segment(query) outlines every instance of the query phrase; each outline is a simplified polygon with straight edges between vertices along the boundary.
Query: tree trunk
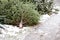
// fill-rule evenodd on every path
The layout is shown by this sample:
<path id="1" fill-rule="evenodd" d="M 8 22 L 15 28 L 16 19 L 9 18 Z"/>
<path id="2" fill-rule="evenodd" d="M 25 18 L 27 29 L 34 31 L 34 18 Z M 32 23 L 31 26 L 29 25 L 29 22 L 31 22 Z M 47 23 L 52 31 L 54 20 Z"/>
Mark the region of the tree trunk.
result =
<path id="1" fill-rule="evenodd" d="M 23 28 L 23 26 L 22 19 L 19 25 L 19 28 Z"/>

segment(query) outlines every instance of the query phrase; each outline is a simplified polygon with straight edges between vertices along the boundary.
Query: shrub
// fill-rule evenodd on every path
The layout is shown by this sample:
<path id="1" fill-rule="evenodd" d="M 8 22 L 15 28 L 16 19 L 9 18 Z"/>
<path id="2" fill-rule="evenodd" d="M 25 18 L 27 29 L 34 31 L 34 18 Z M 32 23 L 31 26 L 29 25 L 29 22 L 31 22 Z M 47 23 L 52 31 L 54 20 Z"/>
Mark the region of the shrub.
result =
<path id="1" fill-rule="evenodd" d="M 36 10 L 41 14 L 50 14 L 48 15 L 52 14 L 53 4 L 53 0 L 20 0 L 23 1 L 25 3 L 26 2 L 30 2 L 31 4 L 31 2 L 35 4 L 36 6 Z"/>
<path id="2" fill-rule="evenodd" d="M 48 15 L 52 14 L 53 4 L 53 0 L 39 0 L 39 2 L 37 2 L 37 8 L 36 8 L 39 12 L 41 14 L 50 14 Z"/>
<path id="3" fill-rule="evenodd" d="M 29 7 L 27 5 L 29 5 L 29 4 L 25 4 L 23 5 L 24 14 L 23 14 L 23 22 L 27 22 L 24 24 L 33 25 L 38 23 L 39 17 L 40 16 L 39 13 L 35 10 L 33 8 L 30 8 L 30 6 Z M 31 6 L 32 6 L 32 5 Z"/>
<path id="4" fill-rule="evenodd" d="M 5 16 L 4 17 L 4 19 L 1 19 L 5 21 L 3 23 L 7 24 L 16 25 L 18 26 L 22 19 L 23 25 L 33 25 L 37 24 L 40 16 L 38 12 L 37 11 L 36 9 L 35 11 L 35 7 L 33 3 L 25 3 L 21 2 L 18 0 L 0 0 L 0 16 Z M 2 17 L 0 17 L 0 18 L 1 18 Z"/>

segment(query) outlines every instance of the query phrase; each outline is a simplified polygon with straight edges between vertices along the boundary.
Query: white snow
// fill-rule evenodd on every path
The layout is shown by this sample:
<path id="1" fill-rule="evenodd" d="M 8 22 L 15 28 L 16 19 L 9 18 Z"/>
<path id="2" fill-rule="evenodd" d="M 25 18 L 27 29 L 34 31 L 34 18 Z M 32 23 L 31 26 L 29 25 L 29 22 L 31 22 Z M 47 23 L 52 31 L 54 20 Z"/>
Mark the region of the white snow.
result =
<path id="1" fill-rule="evenodd" d="M 46 26 L 45 26 L 44 27 L 42 26 L 42 27 L 38 28 L 38 30 L 36 30 L 34 28 L 31 27 L 23 27 L 22 29 L 19 29 L 17 26 L 12 26 L 12 25 L 2 25 L 1 23 L 0 26 L 4 27 L 6 30 L 0 29 L 0 32 L 2 32 L 2 34 L 0 34 L 0 40 L 24 40 L 24 38 L 29 37 L 27 36 L 29 34 L 30 35 L 30 33 L 33 33 L 32 37 L 34 37 L 37 34 L 37 36 L 35 37 L 36 38 L 37 36 L 44 35 L 44 38 L 43 37 L 40 37 L 41 38 L 41 40 L 45 40 L 46 39 L 46 40 L 49 40 L 49 39 L 53 40 L 53 39 L 50 39 L 54 37 L 57 36 L 56 37 L 60 35 L 58 35 L 56 36 L 56 34 L 55 33 L 59 32 L 59 30 L 56 29 L 59 29 L 57 28 L 59 26 L 55 27 L 55 24 L 53 25 L 53 23 L 56 23 L 56 25 L 59 25 L 57 23 L 59 23 L 59 21 L 57 19 L 59 19 L 59 17 L 58 17 L 60 15 L 60 11 L 58 12 L 59 13 L 58 16 L 57 16 L 58 18 L 57 19 L 56 20 L 55 19 L 56 17 L 53 17 L 55 14 L 52 14 L 51 16 L 48 15 L 48 14 L 43 15 L 40 17 L 40 21 L 39 22 L 43 22 Z M 48 23 L 49 25 L 46 25 L 46 23 L 44 23 L 45 21 L 47 21 L 48 19 L 50 19 Z M 60 9 L 60 6 L 55 6 L 54 8 L 56 9 Z M 53 18 L 50 19 L 50 17 L 52 16 Z M 55 12 L 55 10 L 52 10 L 53 12 Z M 50 23 L 52 23 L 52 25 Z M 48 32 L 46 33 L 46 31 Z M 50 21 L 52 21 L 50 22 Z M 54 32 L 56 32 L 54 33 Z M 50 37 L 52 37 L 50 38 Z M 46 38 L 44 39 L 44 38 Z M 54 19 L 54 20 L 53 19 Z M 53 21 L 52 20 L 53 20 Z M 54 20 L 55 20 L 55 21 Z M 53 22 L 53 23 L 52 23 Z M 50 26 L 49 26 L 50 25 Z M 52 26 L 53 26 L 53 27 Z M 55 30 L 55 31 L 54 31 Z M 38 33 L 38 34 L 37 33 Z M 35 35 L 34 35 L 35 34 Z M 28 40 L 28 39 L 27 39 Z M 57 39 L 56 40 L 57 40 Z"/>
<path id="2" fill-rule="evenodd" d="M 40 18 L 40 21 L 38 22 L 45 22 L 47 20 L 49 20 L 47 19 L 51 17 L 47 14 L 44 14 L 46 15 L 42 15 Z"/>

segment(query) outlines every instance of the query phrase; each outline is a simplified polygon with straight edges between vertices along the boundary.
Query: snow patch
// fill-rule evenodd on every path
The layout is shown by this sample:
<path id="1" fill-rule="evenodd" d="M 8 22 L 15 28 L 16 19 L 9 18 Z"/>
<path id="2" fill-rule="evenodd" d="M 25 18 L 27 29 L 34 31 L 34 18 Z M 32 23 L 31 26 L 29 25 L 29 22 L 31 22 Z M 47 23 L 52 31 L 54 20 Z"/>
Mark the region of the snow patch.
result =
<path id="1" fill-rule="evenodd" d="M 44 14 L 46 15 L 42 15 L 40 18 L 40 21 L 38 22 L 45 22 L 47 20 L 49 20 L 47 19 L 51 17 L 47 14 Z"/>

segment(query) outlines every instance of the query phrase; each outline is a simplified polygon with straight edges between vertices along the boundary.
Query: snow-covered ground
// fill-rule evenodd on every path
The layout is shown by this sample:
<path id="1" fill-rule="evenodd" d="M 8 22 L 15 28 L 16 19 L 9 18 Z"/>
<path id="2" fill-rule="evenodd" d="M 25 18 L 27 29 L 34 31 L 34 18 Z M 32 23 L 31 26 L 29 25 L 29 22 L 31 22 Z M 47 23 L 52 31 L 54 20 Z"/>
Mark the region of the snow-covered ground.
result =
<path id="1" fill-rule="evenodd" d="M 39 22 L 44 23 L 42 25 L 35 29 L 34 27 L 24 27 L 21 29 L 20 29 L 16 26 L 8 25 L 4 25 L 0 24 L 0 26 L 4 27 L 6 30 L 2 29 L 0 29 L 0 34 L 1 32 L 0 36 L 0 40 L 60 40 L 60 11 L 59 11 L 58 10 L 58 14 L 52 14 L 50 17 L 48 14 L 44 15 L 42 15 Z M 60 6 L 54 6 L 55 9 L 59 9 L 60 10 L 60 7 Z M 56 10 L 51 10 L 54 12 Z M 57 4 L 56 3 L 56 5 L 57 5 Z"/>
<path id="2" fill-rule="evenodd" d="M 16 26 L 12 26 L 12 25 L 2 25 L 6 30 L 3 29 L 0 29 L 1 32 L 2 32 L 2 34 L 0 34 L 0 40 L 54 40 L 52 37 L 49 37 L 49 34 L 51 36 L 53 35 L 54 38 L 54 35 L 55 35 L 56 38 L 56 35 L 54 34 L 54 32 L 53 32 L 54 30 L 56 31 L 57 30 L 58 31 L 57 29 L 53 26 L 53 28 L 52 29 L 48 29 L 51 28 L 51 27 L 48 28 L 48 27 L 45 28 L 46 27 L 40 26 L 41 28 L 37 28 L 36 30 L 35 28 L 32 28 L 32 27 L 24 27 L 22 29 L 20 29 L 17 27 Z M 41 19 L 42 21 L 39 21 L 44 23 L 45 21 L 49 20 L 51 17 L 49 16 L 47 14 L 42 16 L 42 18 Z M 49 33 L 49 30 L 50 30 L 51 32 Z M 38 31 L 37 29 L 39 29 Z M 55 21 L 52 21 L 55 22 Z M 43 30 L 43 29 L 45 29 Z M 52 32 L 52 34 L 51 33 Z M 60 12 L 59 12 L 60 13 Z M 59 14 L 60 15 L 60 14 Z M 52 15 L 53 16 L 53 15 Z M 54 15 L 55 16 L 55 15 Z M 49 22 L 48 22 L 49 23 Z M 53 24 L 53 23 L 52 23 Z M 1 24 L 0 25 L 1 25 Z M 50 24 L 49 24 L 50 25 Z M 52 26 L 52 25 L 51 25 Z M 53 29 L 53 30 L 52 30 Z M 56 29 L 56 30 L 55 29 Z M 2 30 L 2 31 L 1 31 Z M 47 32 L 46 31 L 47 31 Z M 54 35 L 53 34 L 54 34 Z M 57 37 L 58 37 L 58 36 Z"/>
<path id="3" fill-rule="evenodd" d="M 4 30 L 5 29 L 0 29 L 0 32 L 3 34 L 0 34 L 0 40 L 18 40 L 16 39 L 21 40 L 23 40 L 26 36 L 27 35 L 33 31 L 35 33 L 39 32 L 39 31 L 35 31 L 36 29 L 32 27 L 24 27 L 21 29 L 20 29 L 16 26 L 8 25 L 4 25 L 0 24 L 0 26 L 4 27 L 6 29 Z M 49 17 L 50 19 L 50 16 L 46 14 L 47 15 L 42 15 L 41 18 L 42 19 L 38 22 L 45 22 Z M 42 35 L 43 31 L 40 31 L 40 32 Z M 1 37 L 2 37 L 2 38 L 1 39 Z"/>

